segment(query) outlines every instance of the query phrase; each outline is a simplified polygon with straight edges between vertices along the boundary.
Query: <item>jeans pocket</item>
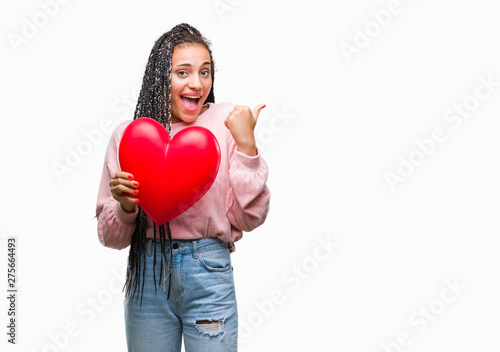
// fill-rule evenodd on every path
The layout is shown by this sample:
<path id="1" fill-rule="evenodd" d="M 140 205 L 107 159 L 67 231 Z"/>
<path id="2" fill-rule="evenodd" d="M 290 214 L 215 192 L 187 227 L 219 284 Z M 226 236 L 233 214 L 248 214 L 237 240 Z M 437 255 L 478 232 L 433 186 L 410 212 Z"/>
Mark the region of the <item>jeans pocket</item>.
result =
<path id="1" fill-rule="evenodd" d="M 230 270 L 231 266 L 230 255 L 228 250 L 217 250 L 204 252 L 199 253 L 198 259 L 202 267 L 204 267 L 207 271 L 214 272 L 225 272 Z"/>

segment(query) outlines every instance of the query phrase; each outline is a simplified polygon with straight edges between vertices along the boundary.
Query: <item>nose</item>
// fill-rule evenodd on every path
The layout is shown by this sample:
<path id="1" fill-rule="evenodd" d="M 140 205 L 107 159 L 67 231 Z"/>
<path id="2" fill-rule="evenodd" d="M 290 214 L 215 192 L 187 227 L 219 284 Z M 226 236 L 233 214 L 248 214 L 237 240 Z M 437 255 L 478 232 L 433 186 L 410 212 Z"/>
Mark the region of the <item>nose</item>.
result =
<path id="1" fill-rule="evenodd" d="M 188 85 L 189 88 L 195 90 L 199 90 L 202 88 L 202 84 L 199 76 L 197 75 L 192 75 Z"/>

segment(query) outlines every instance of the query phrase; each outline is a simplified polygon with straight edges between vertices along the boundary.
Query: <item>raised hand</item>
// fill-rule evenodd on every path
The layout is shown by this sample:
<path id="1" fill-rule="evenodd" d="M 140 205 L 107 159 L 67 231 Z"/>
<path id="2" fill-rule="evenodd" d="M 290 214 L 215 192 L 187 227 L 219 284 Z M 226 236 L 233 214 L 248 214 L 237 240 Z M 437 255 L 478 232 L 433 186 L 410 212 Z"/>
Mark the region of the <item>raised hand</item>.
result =
<path id="1" fill-rule="evenodd" d="M 224 123 L 229 130 L 238 147 L 238 151 L 247 155 L 252 156 L 257 155 L 256 141 L 255 140 L 254 131 L 260 112 L 266 105 L 264 104 L 259 104 L 254 108 L 253 113 L 248 106 L 235 106 L 232 112 L 229 114 Z"/>

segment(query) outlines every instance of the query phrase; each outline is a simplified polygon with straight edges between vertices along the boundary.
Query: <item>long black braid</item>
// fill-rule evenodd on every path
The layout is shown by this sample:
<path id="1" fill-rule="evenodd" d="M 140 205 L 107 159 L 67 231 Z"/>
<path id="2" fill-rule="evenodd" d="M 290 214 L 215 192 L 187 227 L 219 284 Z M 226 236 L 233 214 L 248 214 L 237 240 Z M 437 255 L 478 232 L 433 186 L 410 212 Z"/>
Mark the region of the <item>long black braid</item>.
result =
<path id="1" fill-rule="evenodd" d="M 214 63 L 209 41 L 195 28 L 190 25 L 183 23 L 174 27 L 159 38 L 155 43 L 148 59 L 141 89 L 134 115 L 134 120 L 141 117 L 148 117 L 154 119 L 166 128 L 171 135 L 171 80 L 172 58 L 173 51 L 176 46 L 184 44 L 201 44 L 207 49 L 210 55 L 212 85 L 209 94 L 204 103 L 215 102 L 214 95 Z M 126 297 L 137 299 L 140 291 L 141 305 L 144 288 L 144 280 L 146 268 L 146 232 L 147 216 L 139 207 L 135 230 L 131 240 L 127 271 L 127 278 L 125 283 Z M 169 222 L 158 226 L 161 251 L 163 260 L 161 261 L 159 283 L 161 283 L 163 270 L 168 270 L 168 275 L 171 275 L 172 249 L 172 240 Z M 167 260 L 164 248 L 166 240 L 165 235 L 165 227 L 170 245 L 170 258 Z M 156 260 L 156 241 L 154 241 L 154 250 L 153 269 L 156 293 L 156 276 L 155 272 Z M 155 240 L 157 237 L 156 224 L 153 223 Z M 169 277 L 168 299 L 170 295 L 171 278 Z M 168 268 L 164 268 L 163 261 L 168 262 Z"/>

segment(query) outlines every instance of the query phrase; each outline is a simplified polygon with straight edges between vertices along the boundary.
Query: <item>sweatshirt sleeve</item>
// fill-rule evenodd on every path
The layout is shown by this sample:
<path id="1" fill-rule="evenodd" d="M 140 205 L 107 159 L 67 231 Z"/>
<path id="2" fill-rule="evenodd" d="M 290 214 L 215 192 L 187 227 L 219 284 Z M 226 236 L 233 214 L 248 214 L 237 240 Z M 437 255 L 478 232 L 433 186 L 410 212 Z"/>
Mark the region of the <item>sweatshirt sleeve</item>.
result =
<path id="1" fill-rule="evenodd" d="M 242 231 L 250 231 L 263 224 L 269 211 L 270 199 L 270 192 L 266 184 L 268 176 L 268 167 L 265 161 L 259 154 L 255 156 L 249 156 L 239 152 L 235 142 L 229 132 L 228 151 L 228 161 L 230 186 L 228 191 L 226 204 L 227 215 L 232 226 Z"/>
<path id="2" fill-rule="evenodd" d="M 115 172 L 120 170 L 117 158 L 117 154 L 122 132 L 127 124 L 121 124 L 114 131 L 107 148 L 99 189 L 96 210 L 97 218 L 98 222 L 97 227 L 98 236 L 100 243 L 107 247 L 118 249 L 123 249 L 130 245 L 131 238 L 135 229 L 135 221 L 138 213 L 137 204 L 133 213 L 128 213 L 123 210 L 118 202 L 113 197 L 110 190 L 109 183 Z"/>

